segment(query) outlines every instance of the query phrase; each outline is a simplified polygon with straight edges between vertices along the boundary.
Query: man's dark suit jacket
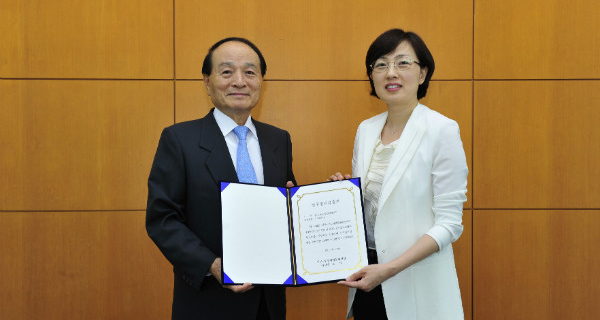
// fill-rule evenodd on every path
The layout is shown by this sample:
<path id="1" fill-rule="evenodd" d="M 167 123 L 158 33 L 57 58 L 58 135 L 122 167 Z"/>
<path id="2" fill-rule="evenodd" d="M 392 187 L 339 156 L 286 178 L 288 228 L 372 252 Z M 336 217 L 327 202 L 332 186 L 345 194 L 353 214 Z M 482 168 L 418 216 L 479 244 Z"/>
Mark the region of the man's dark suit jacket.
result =
<path id="1" fill-rule="evenodd" d="M 213 109 L 203 118 L 173 125 L 163 130 L 148 181 L 149 193 L 147 207 L 146 226 L 148 234 L 174 268 L 174 287 L 172 313 L 173 319 L 255 319 L 261 295 L 263 293 L 272 319 L 285 319 L 285 289 L 281 287 L 256 287 L 244 293 L 235 293 L 221 286 L 213 276 L 206 276 L 215 258 L 222 256 L 220 181 L 238 182 L 236 171 L 224 138 L 213 115 Z M 290 135 L 287 131 L 253 120 L 258 136 L 264 171 L 264 185 L 283 187 L 289 181 L 295 182 L 292 167 L 292 151 Z"/>

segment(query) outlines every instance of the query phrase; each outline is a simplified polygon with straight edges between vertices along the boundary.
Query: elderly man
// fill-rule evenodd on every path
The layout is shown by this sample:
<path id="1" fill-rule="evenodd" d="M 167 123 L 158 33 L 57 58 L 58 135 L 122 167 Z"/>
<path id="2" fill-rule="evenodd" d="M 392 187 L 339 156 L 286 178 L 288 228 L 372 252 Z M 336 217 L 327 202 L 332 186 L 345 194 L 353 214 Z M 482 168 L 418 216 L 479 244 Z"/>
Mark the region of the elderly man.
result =
<path id="1" fill-rule="evenodd" d="M 202 71 L 207 92 L 215 107 L 203 118 L 173 125 L 163 130 L 148 181 L 149 190 L 146 221 L 148 234 L 172 265 L 174 272 L 174 287 L 172 311 L 172 319 L 273 319 L 285 319 L 285 289 L 281 287 L 253 287 L 250 283 L 234 286 L 223 286 L 221 276 L 221 261 L 222 247 L 221 226 L 220 181 L 246 182 L 275 186 L 294 186 L 295 180 L 292 169 L 292 149 L 290 136 L 288 132 L 252 119 L 251 112 L 259 100 L 266 63 L 259 49 L 246 38 L 226 38 L 213 45 L 204 59 Z"/>

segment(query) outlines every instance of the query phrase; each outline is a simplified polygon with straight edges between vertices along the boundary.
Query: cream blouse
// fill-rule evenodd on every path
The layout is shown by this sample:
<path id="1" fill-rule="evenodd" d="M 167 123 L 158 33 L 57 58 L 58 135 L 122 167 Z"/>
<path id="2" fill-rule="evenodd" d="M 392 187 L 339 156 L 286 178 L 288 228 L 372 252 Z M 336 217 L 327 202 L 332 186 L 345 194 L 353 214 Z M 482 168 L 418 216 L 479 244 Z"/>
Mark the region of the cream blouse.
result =
<path id="1" fill-rule="evenodd" d="M 382 143 L 380 138 L 378 138 L 373 153 L 366 177 L 364 201 L 365 209 L 367 233 L 367 244 L 370 249 L 376 249 L 374 235 L 374 229 L 378 208 L 378 202 L 380 197 L 382 184 L 388 165 L 398 143 L 399 139 L 396 140 L 386 145 Z"/>

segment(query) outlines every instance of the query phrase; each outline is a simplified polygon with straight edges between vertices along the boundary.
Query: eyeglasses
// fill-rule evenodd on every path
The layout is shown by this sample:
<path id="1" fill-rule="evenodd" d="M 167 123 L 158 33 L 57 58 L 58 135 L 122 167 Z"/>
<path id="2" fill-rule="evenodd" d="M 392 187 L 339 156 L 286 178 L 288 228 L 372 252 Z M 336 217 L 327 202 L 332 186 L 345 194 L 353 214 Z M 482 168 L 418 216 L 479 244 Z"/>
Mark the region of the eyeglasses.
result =
<path id="1" fill-rule="evenodd" d="M 413 63 L 420 65 L 419 62 L 407 57 L 403 57 L 394 61 L 393 64 L 398 70 L 403 71 L 409 69 Z M 386 72 L 389 68 L 390 62 L 382 59 L 378 59 L 372 64 L 370 66 L 373 72 L 377 73 L 381 73 Z"/>

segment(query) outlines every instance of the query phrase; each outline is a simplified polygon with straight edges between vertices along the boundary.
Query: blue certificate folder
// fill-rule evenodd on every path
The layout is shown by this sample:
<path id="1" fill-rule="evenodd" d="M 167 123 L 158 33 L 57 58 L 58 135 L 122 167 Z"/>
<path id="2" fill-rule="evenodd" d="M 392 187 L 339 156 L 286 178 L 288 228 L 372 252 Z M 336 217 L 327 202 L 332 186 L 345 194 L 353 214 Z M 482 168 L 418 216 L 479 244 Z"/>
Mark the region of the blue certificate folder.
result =
<path id="1" fill-rule="evenodd" d="M 368 265 L 366 238 L 360 178 L 327 182 L 287 188 L 283 188 L 241 183 L 221 182 L 222 225 L 223 248 L 222 263 L 222 277 L 224 284 L 241 284 L 295 286 L 307 285 L 339 281 Z"/>

